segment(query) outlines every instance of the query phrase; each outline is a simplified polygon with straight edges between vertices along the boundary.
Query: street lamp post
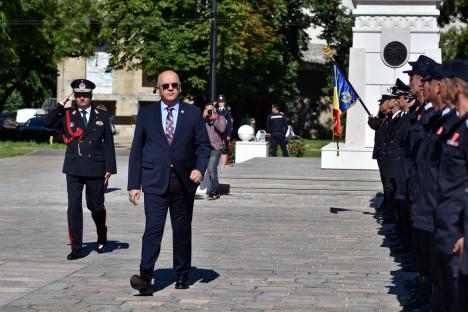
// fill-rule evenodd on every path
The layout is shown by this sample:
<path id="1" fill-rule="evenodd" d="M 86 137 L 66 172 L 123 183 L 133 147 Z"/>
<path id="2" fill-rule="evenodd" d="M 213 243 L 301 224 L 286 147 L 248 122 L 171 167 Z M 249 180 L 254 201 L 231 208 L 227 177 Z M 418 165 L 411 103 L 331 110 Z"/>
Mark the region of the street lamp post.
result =
<path id="1" fill-rule="evenodd" d="M 211 47 L 210 52 L 210 75 L 209 79 L 210 83 L 210 102 L 212 103 L 216 100 L 217 88 L 217 75 L 216 71 L 217 55 L 217 4 L 216 0 L 211 0 L 211 34 L 210 43 Z"/>

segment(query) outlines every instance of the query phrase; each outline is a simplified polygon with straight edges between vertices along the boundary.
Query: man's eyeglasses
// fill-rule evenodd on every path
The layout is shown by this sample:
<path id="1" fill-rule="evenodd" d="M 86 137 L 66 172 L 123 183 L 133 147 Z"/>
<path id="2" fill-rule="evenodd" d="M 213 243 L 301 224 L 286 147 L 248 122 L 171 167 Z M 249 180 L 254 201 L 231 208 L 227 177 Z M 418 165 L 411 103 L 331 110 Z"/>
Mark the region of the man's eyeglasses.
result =
<path id="1" fill-rule="evenodd" d="M 165 90 L 169 89 L 170 86 L 172 89 L 176 89 L 179 88 L 180 83 L 176 82 L 172 82 L 174 83 L 167 83 L 161 84 L 162 89 Z"/>

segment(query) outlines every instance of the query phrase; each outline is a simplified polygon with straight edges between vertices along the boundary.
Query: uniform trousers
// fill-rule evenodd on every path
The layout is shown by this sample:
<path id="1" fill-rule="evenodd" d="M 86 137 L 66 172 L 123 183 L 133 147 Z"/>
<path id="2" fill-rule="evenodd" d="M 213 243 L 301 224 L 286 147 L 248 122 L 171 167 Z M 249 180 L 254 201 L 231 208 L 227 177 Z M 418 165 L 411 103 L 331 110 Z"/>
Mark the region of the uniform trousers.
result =
<path id="1" fill-rule="evenodd" d="M 285 133 L 272 133 L 271 138 L 271 156 L 276 157 L 277 153 L 278 145 L 280 145 L 282 152 L 283 157 L 288 157 L 287 142 L 286 138 L 284 134 Z"/>
<path id="2" fill-rule="evenodd" d="M 87 207 L 90 210 L 97 229 L 98 239 L 98 244 L 105 244 L 106 242 L 107 229 L 106 224 L 106 210 L 104 206 L 104 194 L 105 188 L 104 181 L 104 177 L 86 177 L 70 175 L 66 174 L 67 183 L 68 203 L 67 215 L 70 243 L 73 250 L 79 250 L 82 248 L 83 226 L 82 193 L 84 186 L 86 186 L 86 191 L 85 195 Z"/>
<path id="3" fill-rule="evenodd" d="M 458 302 L 457 309 L 458 307 L 458 312 L 464 312 L 468 306 L 468 275 L 466 275 L 461 272 L 459 272 L 458 281 Z"/>
<path id="4" fill-rule="evenodd" d="M 434 234 L 432 232 L 412 227 L 412 251 L 415 264 L 419 273 L 425 276 L 430 276 L 432 271 L 432 264 L 431 264 L 433 245 L 434 240 L 433 239 Z"/>
<path id="5" fill-rule="evenodd" d="M 191 192 L 186 191 L 175 172 L 171 171 L 168 189 L 163 195 L 144 193 L 144 201 L 146 221 L 142 244 L 142 250 L 140 266 L 140 275 L 143 279 L 151 281 L 153 275 L 154 267 L 160 253 L 162 239 L 168 210 L 169 210 L 171 219 L 173 239 L 173 266 L 176 274 L 188 273 L 191 267 L 191 238 L 192 234 L 191 229 L 195 191 Z"/>
<path id="6" fill-rule="evenodd" d="M 440 299 L 445 311 L 453 312 L 458 311 L 457 305 L 459 301 L 458 296 L 459 292 L 458 291 L 459 283 L 458 279 L 460 271 L 460 259 L 458 255 L 453 253 L 451 254 L 447 254 L 439 252 L 435 252 L 435 256 L 437 260 L 438 265 L 436 274 L 437 274 L 440 287 Z M 467 294 L 463 295 L 466 296 Z"/>

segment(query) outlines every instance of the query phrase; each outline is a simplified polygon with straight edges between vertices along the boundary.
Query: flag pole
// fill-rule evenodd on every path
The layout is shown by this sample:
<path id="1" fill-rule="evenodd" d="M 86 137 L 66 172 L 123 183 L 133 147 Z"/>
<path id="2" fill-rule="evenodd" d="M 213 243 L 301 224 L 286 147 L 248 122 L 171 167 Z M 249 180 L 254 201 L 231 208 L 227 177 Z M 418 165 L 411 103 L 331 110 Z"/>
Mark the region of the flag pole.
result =
<path id="1" fill-rule="evenodd" d="M 369 116 L 371 116 L 371 114 L 369 110 L 365 104 L 348 79 L 344 74 L 343 76 L 350 86 L 355 94 L 357 95 L 357 98 L 368 115 Z M 327 57 L 333 61 L 335 66 L 339 67 L 337 64 L 335 58 L 334 60 L 334 56 L 332 48 L 328 45 L 326 45 L 323 49 L 324 52 L 326 56 Z"/>

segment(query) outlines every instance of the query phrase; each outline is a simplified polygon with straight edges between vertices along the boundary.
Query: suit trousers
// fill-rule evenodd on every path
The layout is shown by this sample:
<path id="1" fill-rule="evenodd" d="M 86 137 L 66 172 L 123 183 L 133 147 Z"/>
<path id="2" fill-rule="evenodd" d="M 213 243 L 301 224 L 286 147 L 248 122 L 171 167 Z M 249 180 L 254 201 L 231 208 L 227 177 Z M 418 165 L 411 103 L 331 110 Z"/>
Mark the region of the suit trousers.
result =
<path id="1" fill-rule="evenodd" d="M 87 177 L 68 175 L 67 173 L 66 178 L 67 182 L 68 204 L 67 216 L 68 222 L 68 228 L 71 248 L 74 250 L 82 249 L 83 226 L 82 195 L 83 187 L 86 186 L 86 191 L 85 195 L 87 207 L 91 212 L 94 221 L 96 226 L 98 237 L 98 243 L 102 244 L 106 242 L 107 229 L 106 224 L 106 210 L 104 206 L 104 194 L 105 188 L 104 181 L 104 177 Z"/>
<path id="2" fill-rule="evenodd" d="M 191 229 L 195 192 L 187 192 L 184 188 L 179 178 L 175 173 L 171 171 L 168 189 L 163 195 L 144 193 L 144 201 L 146 221 L 142 244 L 142 250 L 140 266 L 140 276 L 144 279 L 151 280 L 153 275 L 154 267 L 160 253 L 161 245 L 168 208 L 169 209 L 172 227 L 173 239 L 173 266 L 176 274 L 188 273 L 191 267 L 191 238 L 192 234 Z"/>

